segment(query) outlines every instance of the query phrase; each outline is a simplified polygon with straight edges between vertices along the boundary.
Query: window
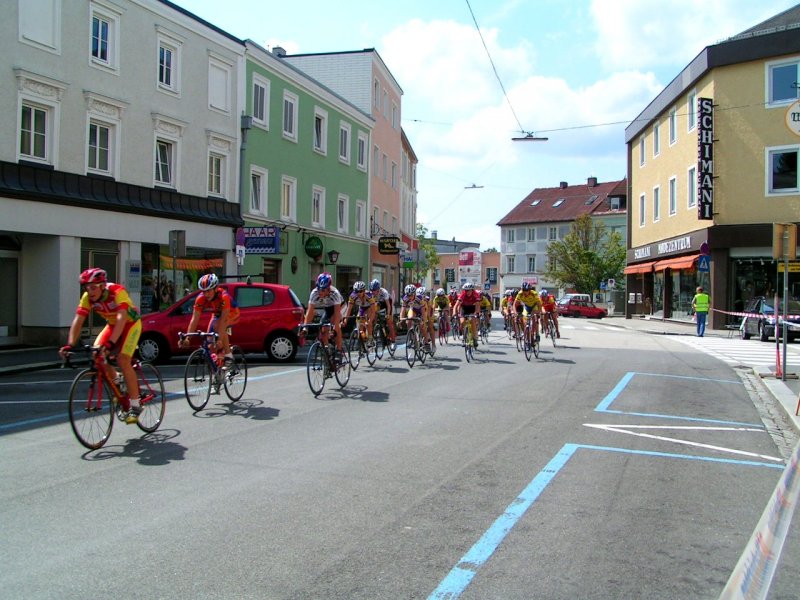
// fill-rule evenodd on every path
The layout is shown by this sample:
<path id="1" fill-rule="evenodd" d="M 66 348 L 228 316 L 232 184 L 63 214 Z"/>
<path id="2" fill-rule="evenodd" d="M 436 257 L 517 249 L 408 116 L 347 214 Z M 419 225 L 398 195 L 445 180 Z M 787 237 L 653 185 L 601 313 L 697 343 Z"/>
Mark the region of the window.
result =
<path id="1" fill-rule="evenodd" d="M 384 118 L 388 117 L 387 116 L 388 106 L 388 93 L 384 88 L 383 93 L 383 97 L 381 111 Z"/>
<path id="2" fill-rule="evenodd" d="M 313 142 L 313 149 L 321 154 L 326 155 L 327 153 L 327 124 L 328 116 L 326 111 L 318 107 L 315 107 Z"/>
<path id="3" fill-rule="evenodd" d="M 696 91 L 693 91 L 688 94 L 687 99 L 687 117 L 688 131 L 692 130 L 696 127 L 697 119 L 697 95 Z"/>
<path id="4" fill-rule="evenodd" d="M 324 207 L 325 201 L 325 189 L 316 185 L 312 187 L 311 217 L 312 225 L 316 227 L 324 228 L 324 217 L 325 211 Z"/>
<path id="5" fill-rule="evenodd" d="M 515 256 L 507 256 L 506 259 L 507 273 L 514 273 L 515 271 Z"/>
<path id="6" fill-rule="evenodd" d="M 297 108 L 299 100 L 297 96 L 287 91 L 284 91 L 283 100 L 283 137 L 296 142 L 297 140 Z"/>
<path id="7" fill-rule="evenodd" d="M 355 221 L 356 229 L 355 234 L 360 237 L 366 237 L 366 205 L 364 201 L 356 201 L 356 206 Z"/>
<path id="8" fill-rule="evenodd" d="M 532 256 L 528 256 L 527 259 L 527 272 L 530 273 L 535 273 L 536 271 L 536 256 L 534 255 Z"/>
<path id="9" fill-rule="evenodd" d="M 20 145 L 19 154 L 24 158 L 45 162 L 49 161 L 48 134 L 48 127 L 49 115 L 47 109 L 30 103 L 23 103 L 21 113 L 20 136 Z"/>
<path id="10" fill-rule="evenodd" d="M 87 171 L 107 175 L 111 173 L 112 131 L 111 127 L 102 123 L 90 121 L 89 125 Z"/>
<path id="11" fill-rule="evenodd" d="M 182 41 L 175 36 L 168 33 L 164 30 L 157 26 L 158 36 L 158 67 L 157 88 L 162 91 L 178 95 L 180 92 L 180 73 L 181 51 Z"/>
<path id="12" fill-rule="evenodd" d="M 379 164 L 379 149 L 376 144 L 373 149 L 373 158 L 372 162 L 373 168 L 373 175 L 377 177 L 379 174 L 378 168 Z"/>
<path id="13" fill-rule="evenodd" d="M 536 240 L 536 229 L 532 227 L 527 229 L 527 240 L 528 242 L 532 242 Z"/>
<path id="14" fill-rule="evenodd" d="M 548 230 L 548 240 L 551 241 L 556 241 L 558 238 L 558 232 L 557 227 L 549 227 Z"/>
<path id="15" fill-rule="evenodd" d="M 266 215 L 267 209 L 267 193 L 268 171 L 251 165 L 251 170 L 250 177 L 251 181 L 250 202 L 250 212 L 261 215 Z"/>
<path id="16" fill-rule="evenodd" d="M 641 194 L 639 200 L 639 226 L 642 227 L 645 225 L 646 217 L 646 199 L 645 194 Z"/>
<path id="17" fill-rule="evenodd" d="M 296 222 L 296 188 L 297 184 L 296 179 L 285 176 L 282 178 L 281 191 L 281 213 L 280 218 L 285 221 L 292 222 Z"/>
<path id="18" fill-rule="evenodd" d="M 91 51 L 90 64 L 95 67 L 113 72 L 117 71 L 119 62 L 118 53 L 119 49 L 118 38 L 120 13 L 112 11 L 107 5 L 101 6 L 93 2 L 90 5 Z"/>
<path id="19" fill-rule="evenodd" d="M 562 205 L 565 201 L 565 198 L 559 198 L 551 205 L 554 207 L 558 207 Z"/>
<path id="20" fill-rule="evenodd" d="M 516 233 L 515 229 L 509 229 L 507 230 L 506 231 L 506 239 L 507 243 L 514 243 L 515 241 L 515 233 Z"/>
<path id="21" fill-rule="evenodd" d="M 267 129 L 269 126 L 269 98 L 270 82 L 254 74 L 253 79 L 252 108 L 253 120 L 255 124 Z"/>
<path id="22" fill-rule="evenodd" d="M 687 178 L 687 208 L 690 209 L 696 207 L 697 199 L 697 182 L 696 167 L 694 165 L 688 169 Z"/>
<path id="23" fill-rule="evenodd" d="M 398 179 L 397 181 L 397 176 L 398 166 L 396 162 L 392 162 L 391 167 L 391 185 L 392 189 L 397 189 Z"/>
<path id="24" fill-rule="evenodd" d="M 621 206 L 621 204 L 620 197 L 613 196 L 615 197 L 609 197 L 609 199 L 610 209 L 616 211 L 616 210 L 620 210 Z"/>
<path id="25" fill-rule="evenodd" d="M 340 161 L 350 165 L 351 156 L 350 143 L 351 125 L 348 123 L 340 122 L 339 149 L 339 157 Z"/>
<path id="26" fill-rule="evenodd" d="M 337 230 L 341 233 L 347 233 L 348 227 L 348 206 L 349 200 L 347 196 L 339 194 L 337 202 Z"/>
<path id="27" fill-rule="evenodd" d="M 645 137 L 646 136 L 642 135 L 639 140 L 639 155 L 640 160 L 639 161 L 640 167 L 645 165 Z"/>
<path id="28" fill-rule="evenodd" d="M 155 183 L 174 187 L 174 176 L 175 148 L 173 143 L 169 140 L 157 139 L 156 144 L 155 173 Z"/>
<path id="29" fill-rule="evenodd" d="M 670 146 L 674 145 L 677 140 L 677 109 L 673 108 L 669 114 L 669 142 Z"/>
<path id="30" fill-rule="evenodd" d="M 800 146 L 783 146 L 785 147 L 771 148 L 767 148 L 767 170 L 768 194 L 784 194 L 789 193 L 796 194 L 800 189 L 800 184 L 798 180 L 798 153 L 800 153 Z"/>
<path id="31" fill-rule="evenodd" d="M 209 56 L 208 79 L 208 108 L 229 114 L 231 109 L 231 86 L 233 65 L 216 56 Z"/>
<path id="32" fill-rule="evenodd" d="M 677 181 L 675 177 L 669 179 L 668 189 L 669 191 L 669 215 L 675 215 L 677 211 L 677 196 L 676 198 L 677 191 L 676 187 L 677 185 Z"/>
<path id="33" fill-rule="evenodd" d="M 13 3 L 18 11 L 18 21 L 19 41 L 42 50 L 54 53 L 61 53 L 61 28 L 62 0 L 27 0 Z M 4 15 L 7 20 L 10 14 L 6 12 Z"/>
<path id="34" fill-rule="evenodd" d="M 784 61 L 767 64 L 767 87 L 769 96 L 767 100 L 769 105 L 785 105 L 795 101 L 800 97 L 800 89 L 797 82 L 800 81 L 800 60 L 796 59 L 788 61 Z"/>
<path id="35" fill-rule="evenodd" d="M 497 284 L 498 280 L 497 275 L 497 268 L 493 267 L 488 267 L 486 270 L 486 278 L 492 285 Z"/>
<path id="36" fill-rule="evenodd" d="M 368 137 L 366 133 L 360 131 L 358 134 L 357 159 L 357 168 L 362 171 L 367 172 L 367 165 L 366 150 L 368 142 Z"/>
<path id="37" fill-rule="evenodd" d="M 653 188 L 653 221 L 656 222 L 660 220 L 660 188 L 657 186 Z"/>
<path id="38" fill-rule="evenodd" d="M 380 81 L 376 78 L 373 83 L 373 104 L 375 108 L 380 108 L 380 98 L 381 100 L 380 91 Z"/>
<path id="39" fill-rule="evenodd" d="M 660 123 L 658 122 L 654 124 L 653 131 L 653 156 L 655 157 L 660 154 Z"/>
<path id="40" fill-rule="evenodd" d="M 386 184 L 387 180 L 388 162 L 388 158 L 386 154 L 382 154 L 382 179 Z"/>
<path id="41" fill-rule="evenodd" d="M 399 115 L 399 111 L 398 107 L 396 103 L 392 102 L 391 117 L 391 124 L 393 129 L 398 129 L 398 124 L 399 120 L 398 115 Z"/>
<path id="42" fill-rule="evenodd" d="M 224 171 L 225 157 L 221 155 L 213 153 L 209 153 L 208 168 L 208 185 L 207 190 L 209 195 L 220 196 L 224 195 L 224 183 L 223 179 L 224 175 Z"/>

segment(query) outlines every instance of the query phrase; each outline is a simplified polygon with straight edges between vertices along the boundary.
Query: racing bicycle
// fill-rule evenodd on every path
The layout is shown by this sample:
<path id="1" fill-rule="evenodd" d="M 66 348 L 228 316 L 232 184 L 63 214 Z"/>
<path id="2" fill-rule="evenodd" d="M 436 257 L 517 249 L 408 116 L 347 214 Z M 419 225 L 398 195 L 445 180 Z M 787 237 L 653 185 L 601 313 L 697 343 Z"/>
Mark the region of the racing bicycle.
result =
<path id="1" fill-rule="evenodd" d="M 346 347 L 343 344 L 343 353 L 338 353 L 331 334 L 325 344 L 318 338 L 310 347 L 307 358 L 307 379 L 312 392 L 316 397 L 323 391 L 326 380 L 335 376 L 337 382 L 341 389 L 345 387 L 350 379 L 351 371 L 351 364 Z M 330 327 L 330 323 L 317 323 L 313 324 L 305 324 L 300 326 L 301 331 L 305 329 L 315 328 Z"/>
<path id="2" fill-rule="evenodd" d="M 244 393 L 247 383 L 247 363 L 243 352 L 239 346 L 231 346 L 232 360 L 225 358 L 221 351 L 217 351 L 218 334 L 214 332 L 178 333 L 180 340 L 192 337 L 199 337 L 202 344 L 189 355 L 184 370 L 184 388 L 187 401 L 194 411 L 200 411 L 206 406 L 213 389 L 215 394 L 219 394 L 221 387 L 224 387 L 227 397 L 233 402 L 238 401 Z"/>

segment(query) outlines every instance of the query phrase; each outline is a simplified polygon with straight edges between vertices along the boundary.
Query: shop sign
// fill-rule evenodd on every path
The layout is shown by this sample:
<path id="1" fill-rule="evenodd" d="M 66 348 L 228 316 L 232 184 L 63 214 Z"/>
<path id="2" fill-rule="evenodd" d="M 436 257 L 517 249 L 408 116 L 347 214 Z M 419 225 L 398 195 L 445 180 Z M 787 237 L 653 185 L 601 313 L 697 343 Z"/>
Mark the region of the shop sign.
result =
<path id="1" fill-rule="evenodd" d="M 800 272 L 800 261 L 788 261 L 788 271 L 791 273 L 796 273 Z M 785 263 L 782 261 L 778 261 L 778 272 L 785 272 Z"/>
<path id="2" fill-rule="evenodd" d="M 389 236 L 379 237 L 378 244 L 378 250 L 381 255 L 398 255 L 400 250 L 398 244 L 400 241 L 399 237 Z"/>
<path id="3" fill-rule="evenodd" d="M 244 234 L 244 245 L 246 254 L 276 254 L 280 253 L 280 229 L 276 227 L 244 227 L 242 230 Z"/>
<path id="4" fill-rule="evenodd" d="M 698 133 L 697 201 L 698 207 L 698 220 L 713 220 L 713 100 L 709 98 L 698 98 L 698 123 L 697 127 Z"/>
<path id="5" fill-rule="evenodd" d="M 312 258 L 316 258 L 322 255 L 323 251 L 323 245 L 322 240 L 316 236 L 312 236 L 307 239 L 305 243 L 304 248 L 306 255 Z"/>
<path id="6" fill-rule="evenodd" d="M 787 128 L 793 133 L 800 136 L 800 99 L 789 106 L 786 112 L 785 119 Z"/>

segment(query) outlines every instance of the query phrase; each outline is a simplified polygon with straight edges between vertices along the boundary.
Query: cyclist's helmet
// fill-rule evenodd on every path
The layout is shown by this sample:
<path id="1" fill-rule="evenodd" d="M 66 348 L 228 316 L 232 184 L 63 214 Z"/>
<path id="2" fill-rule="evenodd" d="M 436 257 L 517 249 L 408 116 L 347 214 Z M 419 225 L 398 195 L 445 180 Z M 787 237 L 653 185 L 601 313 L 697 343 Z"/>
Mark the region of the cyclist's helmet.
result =
<path id="1" fill-rule="evenodd" d="M 98 268 L 90 268 L 83 271 L 80 275 L 80 284 L 83 285 L 93 283 L 107 283 L 107 274 L 105 270 Z"/>
<path id="2" fill-rule="evenodd" d="M 353 291 L 358 293 L 359 292 L 366 291 L 366 283 L 362 281 L 358 281 L 353 284 Z"/>
<path id="3" fill-rule="evenodd" d="M 372 291 L 378 291 L 381 287 L 381 283 L 378 279 L 374 279 L 370 282 L 369 289 Z"/>
<path id="4" fill-rule="evenodd" d="M 462 289 L 462 290 L 467 291 L 474 290 L 475 286 L 472 282 L 467 282 L 463 284 Z"/>
<path id="5" fill-rule="evenodd" d="M 426 292 L 426 287 L 424 286 L 420 286 L 417 290 L 417 295 L 420 296 L 424 296 Z"/>
<path id="6" fill-rule="evenodd" d="M 513 294 L 513 290 L 511 289 L 507 289 L 505 292 L 505 296 L 512 296 Z"/>
<path id="7" fill-rule="evenodd" d="M 316 288 L 319 290 L 327 289 L 331 286 L 332 282 L 332 278 L 331 274 L 327 272 L 323 272 L 317 277 L 316 282 Z"/>
<path id="8" fill-rule="evenodd" d="M 218 285 L 219 281 L 217 275 L 213 274 L 207 274 L 201 277 L 198 282 L 198 288 L 202 291 L 207 291 L 215 289 Z"/>
<path id="9" fill-rule="evenodd" d="M 534 287 L 528 282 L 523 282 L 522 285 L 522 290 L 525 291 L 529 291 Z"/>
<path id="10" fill-rule="evenodd" d="M 548 294 L 547 290 L 546 289 L 542 289 L 540 293 L 541 298 L 542 297 L 546 297 Z"/>
<path id="11" fill-rule="evenodd" d="M 438 288 L 436 291 L 436 296 L 444 296 L 445 294 L 445 290 L 442 288 Z"/>
<path id="12" fill-rule="evenodd" d="M 410 284 L 405 287 L 404 291 L 406 295 L 416 294 L 417 290 L 417 288 L 412 284 Z"/>
<path id="13" fill-rule="evenodd" d="M 455 288 L 451 288 L 450 293 L 449 291 L 449 296 L 456 297 L 458 294 L 457 290 Z"/>

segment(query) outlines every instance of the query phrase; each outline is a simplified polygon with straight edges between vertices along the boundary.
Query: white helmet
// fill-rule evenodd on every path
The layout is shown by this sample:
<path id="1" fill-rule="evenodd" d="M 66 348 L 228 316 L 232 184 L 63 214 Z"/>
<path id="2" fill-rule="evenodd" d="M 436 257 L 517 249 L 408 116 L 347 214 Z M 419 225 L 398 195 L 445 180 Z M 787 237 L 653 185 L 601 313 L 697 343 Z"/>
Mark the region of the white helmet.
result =
<path id="1" fill-rule="evenodd" d="M 444 296 L 445 294 L 445 290 L 442 288 L 438 288 L 436 291 L 436 296 Z"/>
<path id="2" fill-rule="evenodd" d="M 416 286 L 412 285 L 414 284 L 410 284 L 405 287 L 404 291 L 406 295 L 415 294 L 416 294 L 417 290 Z"/>

